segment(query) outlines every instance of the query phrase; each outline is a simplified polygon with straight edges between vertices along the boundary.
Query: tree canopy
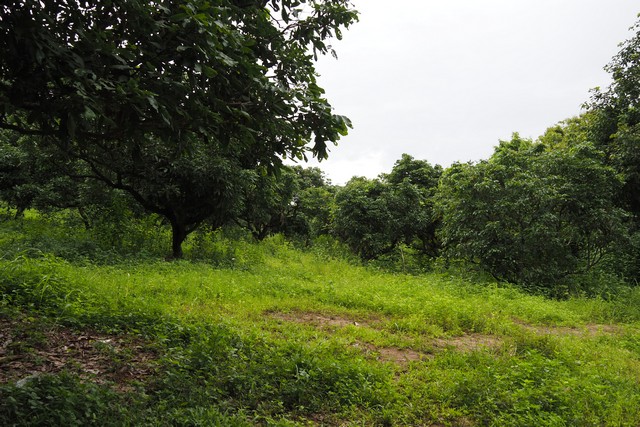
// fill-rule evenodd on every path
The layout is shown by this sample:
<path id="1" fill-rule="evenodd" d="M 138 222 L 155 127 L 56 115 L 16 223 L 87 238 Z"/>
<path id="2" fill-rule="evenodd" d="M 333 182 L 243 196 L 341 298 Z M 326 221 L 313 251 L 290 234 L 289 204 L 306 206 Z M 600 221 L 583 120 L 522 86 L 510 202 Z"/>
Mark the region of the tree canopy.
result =
<path id="1" fill-rule="evenodd" d="M 56 1 L 12 0 L 0 7 L 0 128 L 40 137 L 72 161 L 80 162 L 86 177 L 128 192 L 146 209 L 166 217 L 173 227 L 173 256 L 181 256 L 180 246 L 187 234 L 211 216 L 226 217 L 239 208 L 239 187 L 244 181 L 244 171 L 262 168 L 268 171 L 281 166 L 283 157 L 303 159 L 309 154 L 326 159 L 329 145 L 346 133 L 350 123 L 346 117 L 334 114 L 316 79 L 314 59 L 333 50 L 326 42 L 358 19 L 348 0 L 263 0 L 110 1 Z"/>
<path id="2" fill-rule="evenodd" d="M 604 91 L 599 88 L 594 89 L 591 99 L 587 106 L 591 114 L 596 116 L 597 120 L 592 127 L 593 138 L 608 156 L 607 162 L 616 168 L 624 177 L 624 185 L 622 189 L 620 199 L 626 208 L 634 214 L 640 225 L 640 20 L 630 29 L 634 32 L 634 36 L 622 43 L 619 51 L 605 68 L 611 75 L 612 82 Z"/>
<path id="3" fill-rule="evenodd" d="M 439 165 L 433 166 L 423 160 L 417 160 L 407 154 L 403 154 L 390 173 L 381 175 L 381 179 L 370 180 L 362 177 L 353 178 L 336 195 L 336 206 L 334 214 L 334 230 L 337 235 L 364 259 L 373 259 L 391 252 L 401 244 L 413 246 L 419 251 L 432 257 L 436 257 L 439 246 L 435 235 L 438 222 L 433 209 L 433 198 L 442 170 Z"/>
<path id="4" fill-rule="evenodd" d="M 602 164 L 598 151 L 586 144 L 564 150 L 549 150 L 545 145 L 521 138 L 516 134 L 511 141 L 503 141 L 489 160 L 474 164 L 455 164 L 444 173 L 440 188 L 437 205 L 443 217 L 441 234 L 449 254 L 477 263 L 497 278 L 515 283 L 534 286 L 553 287 L 566 276 L 593 268 L 624 236 L 624 213 L 614 205 L 613 198 L 621 184 L 613 170 Z"/>

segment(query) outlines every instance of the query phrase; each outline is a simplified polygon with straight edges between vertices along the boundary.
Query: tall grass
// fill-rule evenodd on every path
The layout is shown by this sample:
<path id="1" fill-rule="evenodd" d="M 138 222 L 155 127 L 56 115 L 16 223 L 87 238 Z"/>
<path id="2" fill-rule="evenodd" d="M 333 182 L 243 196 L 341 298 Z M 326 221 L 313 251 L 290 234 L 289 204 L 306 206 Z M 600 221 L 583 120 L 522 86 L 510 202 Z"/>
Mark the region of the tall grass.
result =
<path id="1" fill-rule="evenodd" d="M 109 259 L 108 251 L 95 242 L 95 252 L 83 252 L 81 241 L 93 242 L 83 231 L 62 231 L 38 219 L 29 219 L 20 226 L 7 222 L 1 224 L 0 307 L 6 317 L 22 312 L 54 324 L 144 337 L 159 349 L 159 369 L 132 394 L 114 393 L 110 387 L 87 384 L 70 393 L 79 378 L 65 376 L 29 382 L 25 387 L 10 383 L 0 387 L 0 420 L 28 426 L 18 411 L 31 395 L 37 415 L 52 409 L 50 421 L 70 411 L 94 414 L 86 417 L 78 415 L 78 425 L 112 419 L 114 424 L 185 425 L 490 425 L 640 425 L 640 290 L 627 288 L 618 298 L 571 298 L 561 301 L 526 294 L 515 288 L 446 271 L 407 275 L 359 266 L 327 251 L 330 245 L 306 251 L 298 250 L 279 235 L 256 244 L 242 236 L 210 231 L 194 236 L 186 245 L 187 260 L 168 263 L 148 254 L 128 257 L 126 250 Z M 74 405 L 61 406 L 45 399 L 46 394 L 65 395 Z M 50 251 L 52 247 L 67 248 L 67 252 Z M 159 245 L 151 237 L 145 245 Z M 52 243 L 42 245 L 43 235 Z"/>

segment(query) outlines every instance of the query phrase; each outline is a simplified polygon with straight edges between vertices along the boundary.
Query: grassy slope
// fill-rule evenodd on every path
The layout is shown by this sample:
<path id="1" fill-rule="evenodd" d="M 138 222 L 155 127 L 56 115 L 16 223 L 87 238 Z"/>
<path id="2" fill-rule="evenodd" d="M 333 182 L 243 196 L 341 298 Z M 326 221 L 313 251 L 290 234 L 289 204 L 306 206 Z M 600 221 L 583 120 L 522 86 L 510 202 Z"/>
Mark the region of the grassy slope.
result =
<path id="1" fill-rule="evenodd" d="M 77 330 L 97 330 L 142 338 L 157 355 L 155 374 L 143 377 L 129 396 L 102 386 L 95 390 L 72 375 L 33 381 L 19 388 L 11 381 L 1 387 L 0 420 L 28 424 L 25 413 L 16 408 L 27 403 L 34 407 L 30 416 L 59 407 L 68 412 L 90 414 L 78 417 L 78 425 L 90 423 L 92 413 L 101 424 L 248 425 L 254 424 L 401 425 L 640 425 L 640 292 L 632 291 L 617 301 L 575 299 L 556 302 L 490 283 L 474 284 L 460 277 L 440 274 L 413 276 L 385 273 L 351 265 L 344 261 L 296 250 L 277 237 L 259 245 L 238 244 L 228 249 L 230 266 L 220 269 L 203 262 L 176 262 L 134 261 L 110 266 L 68 262 L 56 257 L 15 250 L 24 244 L 20 233 L 5 226 L 2 241 L 7 255 L 0 265 L 3 294 L 2 312 L 5 317 L 29 316 L 46 327 L 60 325 Z M 73 408 L 41 398 L 52 390 L 75 402 Z M 82 390 L 79 396 L 68 390 Z"/>

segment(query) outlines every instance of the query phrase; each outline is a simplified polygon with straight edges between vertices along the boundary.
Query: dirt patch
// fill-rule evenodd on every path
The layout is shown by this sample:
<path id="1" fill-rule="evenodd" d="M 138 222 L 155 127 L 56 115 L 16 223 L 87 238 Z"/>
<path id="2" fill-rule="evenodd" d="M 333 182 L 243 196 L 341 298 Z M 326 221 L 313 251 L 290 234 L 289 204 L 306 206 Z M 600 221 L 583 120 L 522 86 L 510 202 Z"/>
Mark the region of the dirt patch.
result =
<path id="1" fill-rule="evenodd" d="M 498 337 L 490 335 L 473 333 L 475 334 L 468 334 L 461 336 L 434 340 L 435 347 L 438 349 L 447 349 L 451 348 L 463 353 L 467 353 L 483 349 L 495 349 L 501 346 L 502 340 Z"/>
<path id="2" fill-rule="evenodd" d="M 386 360 L 397 363 L 402 364 L 419 360 L 425 359 L 429 356 L 418 352 L 409 348 L 392 348 L 381 348 L 377 350 L 380 352 L 380 357 L 382 360 Z"/>
<path id="3" fill-rule="evenodd" d="M 378 348 L 377 351 L 379 354 L 378 360 L 387 361 L 395 363 L 402 365 L 406 364 L 410 362 L 423 360 L 428 358 L 431 356 L 426 354 L 420 353 L 414 350 L 406 348 Z"/>
<path id="4" fill-rule="evenodd" d="M 502 344 L 502 340 L 494 336 L 478 334 L 467 335 L 445 339 L 436 339 L 432 341 L 433 347 L 433 352 L 420 352 L 409 348 L 387 347 L 378 347 L 371 344 L 362 344 L 362 347 L 366 349 L 367 353 L 371 353 L 375 354 L 377 359 L 381 361 L 392 362 L 401 365 L 405 365 L 411 362 L 425 360 L 434 358 L 437 352 L 450 349 L 463 353 L 468 353 L 484 349 L 492 349 L 497 348 Z"/>
<path id="5" fill-rule="evenodd" d="M 577 327 L 556 326 L 536 325 L 532 325 L 518 319 L 514 319 L 514 322 L 526 330 L 531 331 L 537 334 L 544 335 L 574 336 L 585 337 L 593 337 L 607 335 L 613 335 L 620 332 L 620 328 L 616 325 L 600 324 L 588 324 Z"/>
<path id="6" fill-rule="evenodd" d="M 323 329 L 330 329 L 343 328 L 348 326 L 371 327 L 375 320 L 368 319 L 362 320 L 310 312 L 294 312 L 288 313 L 272 312 L 268 314 L 273 318 L 285 321 L 309 325 Z M 485 349 L 494 349 L 502 345 L 502 341 L 499 337 L 481 334 L 469 334 L 461 336 L 443 339 L 426 340 L 425 344 L 433 347 L 434 352 L 450 349 L 465 353 Z M 410 362 L 429 359 L 434 357 L 433 353 L 417 351 L 411 348 L 383 347 L 358 341 L 353 345 L 369 355 L 371 355 L 378 360 L 404 365 Z"/>
<path id="7" fill-rule="evenodd" d="M 405 365 L 411 362 L 423 360 L 434 357 L 432 354 L 422 353 L 409 348 L 389 347 L 380 347 L 369 343 L 357 342 L 352 346 L 360 349 L 367 355 L 375 358 L 380 361 L 391 362 L 401 365 Z"/>
<path id="8" fill-rule="evenodd" d="M 358 320 L 346 318 L 334 315 L 327 315 L 310 312 L 293 312 L 291 313 L 271 312 L 270 317 L 285 321 L 311 325 L 317 327 L 336 327 L 341 328 L 349 326 L 370 326 L 367 321 L 358 319 Z"/>
<path id="9" fill-rule="evenodd" d="M 57 373 L 63 371 L 73 372 L 84 378 L 100 383 L 113 382 L 118 390 L 126 390 L 133 381 L 140 381 L 152 374 L 157 356 L 142 340 L 128 336 L 98 333 L 91 331 L 77 331 L 59 326 L 46 326 L 28 319 L 12 319 L 0 318 L 0 383 L 5 383 L 39 375 L 46 373 Z"/>
<path id="10" fill-rule="evenodd" d="M 365 349 L 366 353 L 375 355 L 376 359 L 382 361 L 395 363 L 404 366 L 411 362 L 433 359 L 438 352 L 450 349 L 463 353 L 468 353 L 485 349 L 495 349 L 502 345 L 502 340 L 494 336 L 478 334 L 467 335 L 445 339 L 436 339 L 429 342 L 434 346 L 432 352 L 422 352 L 409 348 L 387 347 L 380 347 L 366 343 L 357 345 Z"/>
<path id="11" fill-rule="evenodd" d="M 272 312 L 270 316 L 277 319 L 289 322 L 305 324 L 324 329 L 331 329 L 342 328 L 350 326 L 357 327 L 372 327 L 369 320 L 356 319 L 342 317 L 335 315 L 328 315 L 311 312 L 294 312 L 290 313 Z M 381 347 L 358 341 L 353 346 L 374 357 L 378 360 L 387 362 L 391 362 L 403 365 L 413 361 L 420 361 L 431 356 L 408 348 L 388 347 Z"/>

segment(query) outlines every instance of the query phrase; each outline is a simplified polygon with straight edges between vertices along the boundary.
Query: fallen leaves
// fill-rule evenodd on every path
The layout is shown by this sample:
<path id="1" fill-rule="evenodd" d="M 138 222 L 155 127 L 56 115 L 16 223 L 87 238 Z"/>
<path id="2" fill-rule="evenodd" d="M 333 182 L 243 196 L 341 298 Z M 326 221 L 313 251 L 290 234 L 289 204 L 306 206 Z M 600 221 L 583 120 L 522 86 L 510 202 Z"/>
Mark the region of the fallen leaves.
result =
<path id="1" fill-rule="evenodd" d="M 0 384 L 12 381 L 18 382 L 45 373 L 57 373 L 63 371 L 71 371 L 86 379 L 100 383 L 111 382 L 116 389 L 127 389 L 134 381 L 141 381 L 152 374 L 158 357 L 149 344 L 136 337 L 125 335 L 108 334 L 85 330 L 76 330 L 58 325 L 52 325 L 18 316 L 14 318 L 0 317 Z"/>

